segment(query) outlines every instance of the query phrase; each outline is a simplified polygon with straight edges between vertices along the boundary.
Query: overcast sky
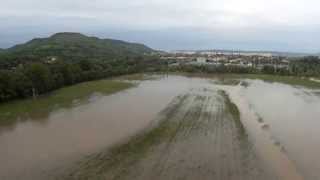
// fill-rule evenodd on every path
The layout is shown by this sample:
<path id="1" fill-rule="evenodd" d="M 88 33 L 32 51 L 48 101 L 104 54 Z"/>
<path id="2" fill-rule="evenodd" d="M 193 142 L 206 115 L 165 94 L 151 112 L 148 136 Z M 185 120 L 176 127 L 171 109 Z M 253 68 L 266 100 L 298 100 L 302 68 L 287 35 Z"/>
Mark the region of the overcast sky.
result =
<path id="1" fill-rule="evenodd" d="M 44 37 L 57 32 L 68 31 L 79 32 L 104 38 L 113 38 L 144 43 L 154 48 L 166 50 L 181 49 L 214 49 L 272 50 L 283 51 L 316 52 L 320 52 L 320 0 L 314 0 L 1 0 L 0 13 L 0 47 L 9 47 L 17 43 L 21 43 L 36 37 Z"/>

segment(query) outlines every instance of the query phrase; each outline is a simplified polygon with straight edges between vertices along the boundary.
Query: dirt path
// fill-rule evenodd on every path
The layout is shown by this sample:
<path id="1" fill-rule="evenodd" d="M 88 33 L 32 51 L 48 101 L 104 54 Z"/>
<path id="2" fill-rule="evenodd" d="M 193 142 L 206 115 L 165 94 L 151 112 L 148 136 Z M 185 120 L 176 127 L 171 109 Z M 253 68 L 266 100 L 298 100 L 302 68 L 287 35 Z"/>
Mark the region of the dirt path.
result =
<path id="1" fill-rule="evenodd" d="M 208 179 L 227 180 L 273 180 L 278 178 L 258 159 L 252 145 L 248 139 L 247 133 L 240 121 L 240 115 L 237 108 L 223 91 L 219 91 L 212 89 L 200 88 L 202 89 L 194 89 L 186 94 L 177 97 L 160 113 L 149 129 L 133 138 L 127 142 L 116 146 L 110 150 L 100 153 L 88 158 L 66 175 L 64 179 L 128 179 L 151 180 L 164 179 L 168 180 L 189 179 L 199 179 L 204 180 Z"/>

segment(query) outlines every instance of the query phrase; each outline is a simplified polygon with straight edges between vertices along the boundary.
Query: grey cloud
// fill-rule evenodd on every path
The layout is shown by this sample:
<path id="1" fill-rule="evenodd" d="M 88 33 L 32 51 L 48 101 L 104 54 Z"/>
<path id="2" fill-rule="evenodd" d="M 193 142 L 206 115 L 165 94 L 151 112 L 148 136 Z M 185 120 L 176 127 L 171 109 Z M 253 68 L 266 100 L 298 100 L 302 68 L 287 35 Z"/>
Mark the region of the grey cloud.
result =
<path id="1" fill-rule="evenodd" d="M 201 49 L 216 48 L 239 49 L 256 49 L 315 52 L 320 51 L 319 35 L 320 24 L 314 21 L 320 14 L 317 9 L 320 2 L 313 0 L 306 0 L 310 3 L 300 0 L 284 0 L 280 2 L 273 0 L 245 0 L 241 1 L 229 0 L 222 1 L 216 0 L 175 0 L 119 0 L 115 1 L 107 0 L 12 0 L 3 2 L 0 8 L 0 47 L 8 47 L 16 43 L 20 43 L 35 37 L 43 37 L 59 31 L 75 31 L 93 35 L 142 42 L 155 48 L 164 49 Z M 301 4 L 306 4 L 302 9 Z"/>

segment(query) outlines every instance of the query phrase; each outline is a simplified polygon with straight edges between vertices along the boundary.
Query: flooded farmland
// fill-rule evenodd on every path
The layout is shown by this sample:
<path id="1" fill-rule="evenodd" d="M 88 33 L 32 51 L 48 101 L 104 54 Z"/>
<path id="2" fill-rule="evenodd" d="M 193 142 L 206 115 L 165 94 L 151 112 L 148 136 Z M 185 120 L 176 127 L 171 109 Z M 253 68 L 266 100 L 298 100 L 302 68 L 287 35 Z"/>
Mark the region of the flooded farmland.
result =
<path id="1" fill-rule="evenodd" d="M 136 86 L 108 95 L 94 93 L 83 102 L 51 110 L 46 116 L 32 116 L 33 110 L 28 117 L 17 117 L 13 124 L 4 123 L 0 125 L 0 179 L 8 180 L 68 179 L 174 179 L 226 179 L 233 180 L 244 179 L 263 180 L 280 179 L 297 180 L 304 179 L 309 180 L 320 179 L 320 159 L 318 153 L 320 146 L 319 136 L 320 98 L 318 90 L 294 85 L 237 78 L 208 76 L 189 77 L 182 75 L 153 75 L 149 78 L 134 80 L 128 76 L 120 81 L 131 82 Z"/>

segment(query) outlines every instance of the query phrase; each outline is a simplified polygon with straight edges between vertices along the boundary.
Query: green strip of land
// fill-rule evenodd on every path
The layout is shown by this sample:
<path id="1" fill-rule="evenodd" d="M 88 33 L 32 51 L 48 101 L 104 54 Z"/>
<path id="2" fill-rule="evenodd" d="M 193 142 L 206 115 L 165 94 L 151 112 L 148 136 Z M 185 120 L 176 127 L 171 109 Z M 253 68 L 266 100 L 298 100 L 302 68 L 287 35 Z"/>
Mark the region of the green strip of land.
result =
<path id="1" fill-rule="evenodd" d="M 268 74 L 212 74 L 211 78 L 212 77 L 216 77 L 220 79 L 218 80 L 220 81 L 214 82 L 218 84 L 221 83 L 227 85 L 235 85 L 239 83 L 241 79 L 253 79 L 262 80 L 268 82 L 274 82 L 286 84 L 294 86 L 299 86 L 314 89 L 319 89 L 320 87 L 320 82 L 313 81 L 309 78 L 308 77 L 288 76 L 272 75 Z M 207 76 L 211 74 L 206 75 Z"/>
<path id="2" fill-rule="evenodd" d="M 36 99 L 27 99 L 14 101 L 6 103 L 0 104 L 0 123 L 5 123 L 14 119 L 21 118 L 21 119 L 28 118 L 37 118 L 45 117 L 54 109 L 58 107 L 69 107 L 73 105 L 75 101 L 85 101 L 91 95 L 96 92 L 106 95 L 113 93 L 132 87 L 134 84 L 126 82 L 107 80 L 99 80 L 97 81 L 86 82 L 62 88 L 51 93 L 43 96 L 41 96 Z"/>
<path id="3" fill-rule="evenodd" d="M 292 85 L 297 86 L 301 86 L 309 88 L 317 89 L 320 88 L 320 83 L 318 82 L 313 81 L 308 78 L 304 77 L 286 76 L 273 75 L 263 74 L 231 74 L 228 76 L 238 78 L 257 79 L 263 80 L 269 82 L 277 82 Z"/>

